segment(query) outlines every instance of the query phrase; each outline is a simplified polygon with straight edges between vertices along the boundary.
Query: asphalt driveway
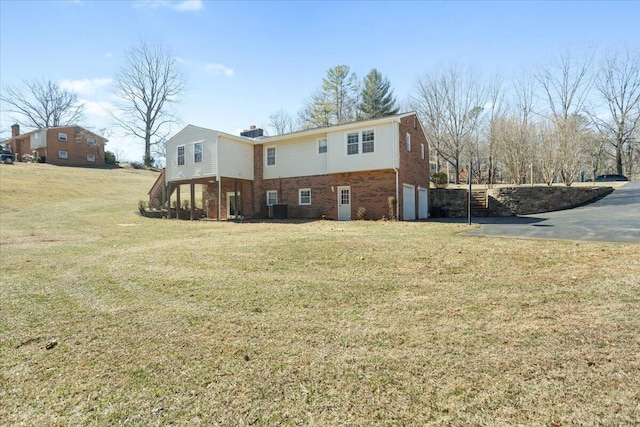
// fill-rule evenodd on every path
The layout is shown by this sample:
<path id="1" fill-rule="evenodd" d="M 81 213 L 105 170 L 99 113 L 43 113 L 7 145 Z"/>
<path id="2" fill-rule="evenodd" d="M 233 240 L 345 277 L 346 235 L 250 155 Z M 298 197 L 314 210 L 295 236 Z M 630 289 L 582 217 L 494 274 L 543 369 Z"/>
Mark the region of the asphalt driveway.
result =
<path id="1" fill-rule="evenodd" d="M 543 239 L 557 239 L 561 240 L 636 243 L 640 244 L 640 181 L 627 183 L 609 195 L 593 203 L 577 208 L 553 212 L 515 217 L 493 218 L 472 218 L 472 222 L 482 226 L 478 229 L 463 234 L 470 235 Z"/>

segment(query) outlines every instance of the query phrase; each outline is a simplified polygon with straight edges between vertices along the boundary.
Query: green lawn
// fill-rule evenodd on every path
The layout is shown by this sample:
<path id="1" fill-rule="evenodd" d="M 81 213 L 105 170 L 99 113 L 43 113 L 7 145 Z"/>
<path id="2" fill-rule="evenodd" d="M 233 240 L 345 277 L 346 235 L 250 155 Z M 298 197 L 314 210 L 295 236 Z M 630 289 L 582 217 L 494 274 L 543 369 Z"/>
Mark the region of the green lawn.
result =
<path id="1" fill-rule="evenodd" d="M 640 419 L 640 245 L 479 238 L 457 235 L 470 227 L 459 224 L 383 222 L 226 223 L 147 219 L 137 215 L 137 201 L 145 198 L 158 173 L 132 170 L 97 170 L 20 164 L 0 166 L 1 276 L 0 281 L 0 425 L 318 425 L 565 425 L 638 425 Z"/>

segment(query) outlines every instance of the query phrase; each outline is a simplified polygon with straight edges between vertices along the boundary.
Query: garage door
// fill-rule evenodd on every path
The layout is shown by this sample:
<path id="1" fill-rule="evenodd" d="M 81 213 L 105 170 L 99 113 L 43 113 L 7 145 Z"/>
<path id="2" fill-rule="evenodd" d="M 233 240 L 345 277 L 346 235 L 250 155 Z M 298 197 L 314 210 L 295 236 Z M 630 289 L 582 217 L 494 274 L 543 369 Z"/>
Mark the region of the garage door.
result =
<path id="1" fill-rule="evenodd" d="M 416 220 L 415 195 L 415 186 L 403 184 L 403 220 Z"/>
<path id="2" fill-rule="evenodd" d="M 428 189 L 418 189 L 418 219 L 424 219 L 428 218 Z"/>

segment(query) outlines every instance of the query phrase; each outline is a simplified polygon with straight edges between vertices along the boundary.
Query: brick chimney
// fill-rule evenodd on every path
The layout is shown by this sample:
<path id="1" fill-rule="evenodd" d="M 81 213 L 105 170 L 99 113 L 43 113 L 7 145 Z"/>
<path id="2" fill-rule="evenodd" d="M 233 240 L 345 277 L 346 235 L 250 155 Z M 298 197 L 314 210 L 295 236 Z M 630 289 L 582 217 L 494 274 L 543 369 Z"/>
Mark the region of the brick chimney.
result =
<path id="1" fill-rule="evenodd" d="M 15 124 L 11 126 L 11 129 L 12 137 L 15 137 L 20 135 L 20 128 L 19 124 Z"/>

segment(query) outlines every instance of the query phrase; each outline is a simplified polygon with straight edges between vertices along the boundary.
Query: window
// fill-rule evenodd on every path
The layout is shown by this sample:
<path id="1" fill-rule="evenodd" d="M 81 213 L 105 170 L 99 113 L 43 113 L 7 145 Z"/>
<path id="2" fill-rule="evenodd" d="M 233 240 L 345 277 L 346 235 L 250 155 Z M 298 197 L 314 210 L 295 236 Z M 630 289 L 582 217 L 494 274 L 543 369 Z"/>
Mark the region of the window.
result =
<path id="1" fill-rule="evenodd" d="M 358 154 L 359 152 L 359 134 L 357 133 L 352 133 L 347 135 L 347 154 L 350 155 Z"/>
<path id="2" fill-rule="evenodd" d="M 276 151 L 275 147 L 268 147 L 267 150 L 266 162 L 267 166 L 272 166 L 276 164 Z"/>
<path id="3" fill-rule="evenodd" d="M 267 206 L 271 206 L 278 203 L 277 196 L 277 191 L 275 190 L 269 190 L 271 191 L 267 191 L 266 194 Z"/>
<path id="4" fill-rule="evenodd" d="M 58 153 L 58 157 L 61 159 L 66 159 L 68 158 L 68 154 L 67 151 L 60 150 Z"/>
<path id="5" fill-rule="evenodd" d="M 198 142 L 194 144 L 194 163 L 202 162 L 203 158 L 203 151 L 202 153 L 203 147 L 202 142 Z"/>
<path id="6" fill-rule="evenodd" d="M 321 154 L 327 153 L 327 140 L 325 139 L 319 139 L 318 142 L 318 153 Z"/>
<path id="7" fill-rule="evenodd" d="M 299 205 L 311 205 L 311 189 L 300 189 L 299 192 Z"/>
<path id="8" fill-rule="evenodd" d="M 90 162 L 95 162 L 95 155 L 91 154 L 87 154 L 87 161 Z"/>
<path id="9" fill-rule="evenodd" d="M 374 151 L 374 132 L 372 131 L 366 131 L 362 133 L 362 153 L 373 153 Z"/>
<path id="10" fill-rule="evenodd" d="M 68 140 L 67 138 L 67 134 L 65 133 L 58 133 L 58 140 L 66 142 Z"/>
<path id="11" fill-rule="evenodd" d="M 423 144 L 421 144 L 421 159 L 425 160 L 425 145 Z"/>
<path id="12" fill-rule="evenodd" d="M 93 138 L 87 138 L 87 144 L 89 145 L 93 145 L 95 143 L 95 139 Z"/>
<path id="13" fill-rule="evenodd" d="M 408 133 L 406 133 L 406 147 L 407 151 L 411 151 L 411 135 Z"/>
<path id="14" fill-rule="evenodd" d="M 178 146 L 177 149 L 177 164 L 180 165 L 184 165 L 185 163 L 185 147 L 183 146 Z"/>

